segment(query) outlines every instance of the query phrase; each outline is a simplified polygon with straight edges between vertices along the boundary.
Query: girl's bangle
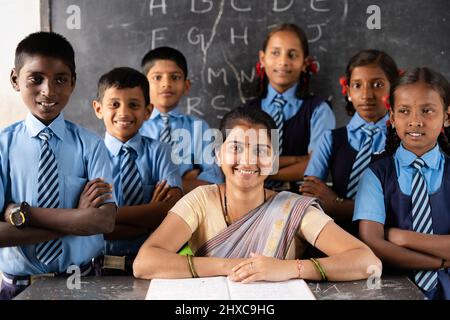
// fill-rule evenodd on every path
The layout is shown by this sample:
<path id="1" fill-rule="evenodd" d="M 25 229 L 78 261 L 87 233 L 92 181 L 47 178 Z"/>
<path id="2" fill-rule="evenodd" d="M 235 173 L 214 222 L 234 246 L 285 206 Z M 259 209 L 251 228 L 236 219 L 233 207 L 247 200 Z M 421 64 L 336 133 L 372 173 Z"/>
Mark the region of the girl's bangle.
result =
<path id="1" fill-rule="evenodd" d="M 336 203 L 340 204 L 344 202 L 344 199 L 338 196 L 337 196 L 335 200 L 333 201 Z"/>

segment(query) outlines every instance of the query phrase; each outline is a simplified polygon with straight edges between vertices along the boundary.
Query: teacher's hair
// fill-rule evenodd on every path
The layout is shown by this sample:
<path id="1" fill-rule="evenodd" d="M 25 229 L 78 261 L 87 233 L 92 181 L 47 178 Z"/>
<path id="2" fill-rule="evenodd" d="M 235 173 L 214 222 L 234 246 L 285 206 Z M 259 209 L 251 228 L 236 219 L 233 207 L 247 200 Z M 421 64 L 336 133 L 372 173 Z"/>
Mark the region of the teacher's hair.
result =
<path id="1" fill-rule="evenodd" d="M 267 131 L 269 138 L 271 138 L 271 130 L 277 128 L 275 123 L 272 117 L 268 114 L 259 108 L 255 107 L 243 106 L 239 106 L 225 114 L 221 121 L 220 126 L 220 130 L 222 134 L 223 139 L 225 140 L 228 132 L 236 126 L 242 124 L 260 125 L 264 127 Z"/>

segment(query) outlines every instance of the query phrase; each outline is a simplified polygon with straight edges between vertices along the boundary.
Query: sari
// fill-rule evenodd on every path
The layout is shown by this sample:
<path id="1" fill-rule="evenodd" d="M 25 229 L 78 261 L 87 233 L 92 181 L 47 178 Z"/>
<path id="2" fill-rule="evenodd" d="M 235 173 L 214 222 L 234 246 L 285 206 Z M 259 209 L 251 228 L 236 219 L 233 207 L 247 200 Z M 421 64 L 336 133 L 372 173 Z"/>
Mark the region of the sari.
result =
<path id="1" fill-rule="evenodd" d="M 245 258 L 249 257 L 251 252 L 280 259 L 284 259 L 295 234 L 299 228 L 302 217 L 310 205 L 315 206 L 320 209 L 320 207 L 315 198 L 311 198 L 284 191 L 277 194 L 267 201 L 227 227 L 226 229 L 204 243 L 195 253 L 196 256 L 211 256 L 227 258 Z"/>

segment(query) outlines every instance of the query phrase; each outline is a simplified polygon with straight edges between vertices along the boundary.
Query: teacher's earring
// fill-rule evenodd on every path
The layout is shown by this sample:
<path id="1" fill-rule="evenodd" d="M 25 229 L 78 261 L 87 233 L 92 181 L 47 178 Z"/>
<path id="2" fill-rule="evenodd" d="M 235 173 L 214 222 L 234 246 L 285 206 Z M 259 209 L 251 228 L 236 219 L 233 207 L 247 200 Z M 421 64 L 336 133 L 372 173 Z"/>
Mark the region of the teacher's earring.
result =
<path id="1" fill-rule="evenodd" d="M 352 99 L 349 95 L 347 99 L 349 100 L 347 101 L 350 101 L 351 103 Z"/>

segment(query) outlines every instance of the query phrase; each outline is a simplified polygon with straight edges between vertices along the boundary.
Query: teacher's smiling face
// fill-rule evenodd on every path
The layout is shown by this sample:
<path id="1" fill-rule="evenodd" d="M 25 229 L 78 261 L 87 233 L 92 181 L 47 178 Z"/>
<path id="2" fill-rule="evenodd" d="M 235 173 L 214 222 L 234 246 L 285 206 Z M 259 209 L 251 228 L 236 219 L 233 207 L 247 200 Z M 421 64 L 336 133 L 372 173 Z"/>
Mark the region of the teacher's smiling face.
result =
<path id="1" fill-rule="evenodd" d="M 266 128 L 261 125 L 255 125 L 242 121 L 230 130 L 225 141 L 221 147 L 218 153 L 219 162 L 226 179 L 226 183 L 235 187 L 242 189 L 254 188 L 263 185 L 264 181 L 271 172 L 273 160 L 271 141 Z"/>

